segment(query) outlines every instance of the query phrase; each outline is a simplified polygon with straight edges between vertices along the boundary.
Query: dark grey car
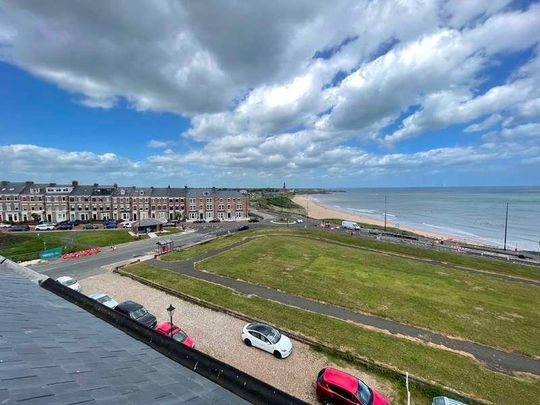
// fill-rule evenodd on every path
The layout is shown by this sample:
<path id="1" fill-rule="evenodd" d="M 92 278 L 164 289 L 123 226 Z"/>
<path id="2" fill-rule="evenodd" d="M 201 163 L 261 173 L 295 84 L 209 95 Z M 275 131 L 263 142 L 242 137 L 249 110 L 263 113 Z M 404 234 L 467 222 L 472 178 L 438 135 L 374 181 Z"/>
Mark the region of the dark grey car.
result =
<path id="1" fill-rule="evenodd" d="M 154 328 L 157 324 L 157 320 L 155 316 L 149 312 L 144 306 L 133 301 L 128 300 L 121 303 L 116 306 L 115 310 L 125 315 L 150 328 Z"/>

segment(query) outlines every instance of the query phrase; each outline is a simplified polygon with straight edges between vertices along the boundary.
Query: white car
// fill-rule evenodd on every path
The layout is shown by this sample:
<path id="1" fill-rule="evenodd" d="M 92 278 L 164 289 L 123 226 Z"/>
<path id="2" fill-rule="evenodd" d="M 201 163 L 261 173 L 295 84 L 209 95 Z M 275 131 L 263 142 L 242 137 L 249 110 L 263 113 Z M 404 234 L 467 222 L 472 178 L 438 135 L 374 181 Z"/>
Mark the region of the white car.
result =
<path id="1" fill-rule="evenodd" d="M 56 281 L 69 288 L 78 292 L 80 292 L 81 291 L 81 287 L 77 280 L 74 279 L 68 276 L 63 276 L 58 278 L 57 277 Z"/>
<path id="2" fill-rule="evenodd" d="M 253 346 L 273 354 L 277 358 L 279 359 L 288 357 L 292 351 L 292 344 L 289 338 L 283 335 L 275 328 L 269 325 L 258 323 L 250 323 L 245 325 L 242 331 L 242 339 L 247 346 Z"/>
<path id="3" fill-rule="evenodd" d="M 96 293 L 89 296 L 91 298 L 112 309 L 114 309 L 118 304 L 119 303 L 106 294 L 102 293 Z"/>
<path id="4" fill-rule="evenodd" d="M 123 221 L 120 225 L 124 228 L 130 229 L 130 227 L 131 229 L 134 222 L 132 221 Z"/>
<path id="5" fill-rule="evenodd" d="M 0 229 L 4 229 L 4 228 L 6 229 L 11 227 L 11 225 L 10 224 L 0 223 Z"/>
<path id="6" fill-rule="evenodd" d="M 299 218 L 297 218 L 296 221 L 296 223 L 303 223 L 303 220 Z"/>
<path id="7" fill-rule="evenodd" d="M 42 231 L 53 230 L 55 229 L 55 225 L 51 223 L 44 223 L 36 225 L 35 230 L 36 231 Z"/>

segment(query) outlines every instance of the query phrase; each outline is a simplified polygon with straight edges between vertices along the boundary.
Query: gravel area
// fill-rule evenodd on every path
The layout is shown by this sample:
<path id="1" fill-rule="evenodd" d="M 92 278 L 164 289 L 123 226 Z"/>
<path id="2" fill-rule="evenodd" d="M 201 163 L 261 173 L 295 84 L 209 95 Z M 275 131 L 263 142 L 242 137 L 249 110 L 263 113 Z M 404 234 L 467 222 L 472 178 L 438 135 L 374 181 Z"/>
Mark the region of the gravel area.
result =
<path id="1" fill-rule="evenodd" d="M 332 366 L 349 372 L 363 379 L 366 383 L 391 399 L 396 397 L 392 385 L 385 381 L 360 371 L 337 366 L 322 355 L 311 350 L 309 346 L 293 340 L 293 353 L 286 359 L 278 360 L 270 354 L 244 344 L 241 339 L 241 331 L 246 322 L 234 317 L 186 302 L 128 278 L 112 273 L 106 273 L 79 280 L 84 294 L 88 295 L 98 292 L 107 293 L 119 302 L 130 299 L 140 303 L 156 316 L 159 324 L 168 320 L 166 309 L 171 302 L 176 307 L 173 322 L 182 328 L 194 339 L 197 349 L 210 355 L 310 403 L 317 403 L 314 386 L 317 374 L 323 367 Z"/>

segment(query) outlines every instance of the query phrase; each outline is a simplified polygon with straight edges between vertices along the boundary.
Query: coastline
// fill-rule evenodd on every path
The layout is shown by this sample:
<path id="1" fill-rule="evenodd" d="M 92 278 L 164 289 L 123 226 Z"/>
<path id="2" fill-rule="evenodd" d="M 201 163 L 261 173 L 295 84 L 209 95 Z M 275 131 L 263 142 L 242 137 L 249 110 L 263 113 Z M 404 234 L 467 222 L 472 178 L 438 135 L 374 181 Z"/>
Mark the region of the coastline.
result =
<path id="1" fill-rule="evenodd" d="M 384 222 L 365 216 L 333 208 L 329 208 L 320 204 L 320 203 L 311 199 L 306 195 L 294 195 L 293 202 L 303 207 L 308 214 L 308 217 L 315 219 L 335 218 L 379 226 L 384 226 Z M 408 226 L 399 225 L 399 229 L 411 232 L 422 236 L 439 240 L 461 242 L 482 246 L 487 246 L 485 243 L 472 239 L 457 238 L 451 235 L 435 232 L 428 231 Z M 390 221 L 387 221 L 387 226 L 397 228 L 396 224 Z"/>

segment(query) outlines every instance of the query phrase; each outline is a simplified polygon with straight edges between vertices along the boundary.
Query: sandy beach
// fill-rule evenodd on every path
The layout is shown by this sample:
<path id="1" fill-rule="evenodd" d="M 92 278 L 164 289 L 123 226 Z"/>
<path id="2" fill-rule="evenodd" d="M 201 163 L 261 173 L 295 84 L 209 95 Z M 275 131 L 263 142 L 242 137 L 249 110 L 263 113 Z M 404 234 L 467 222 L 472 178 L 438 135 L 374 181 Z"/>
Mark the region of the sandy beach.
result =
<path id="1" fill-rule="evenodd" d="M 293 201 L 304 208 L 308 214 L 309 217 L 316 219 L 335 218 L 373 225 L 384 226 L 384 222 L 372 218 L 335 209 L 330 209 L 319 204 L 307 195 L 295 195 Z M 481 244 L 477 241 L 461 239 L 442 234 L 400 225 L 399 229 L 405 230 L 420 235 L 436 239 L 451 241 L 459 241 L 476 244 Z M 387 226 L 392 227 L 398 227 L 393 223 L 387 220 Z"/>

